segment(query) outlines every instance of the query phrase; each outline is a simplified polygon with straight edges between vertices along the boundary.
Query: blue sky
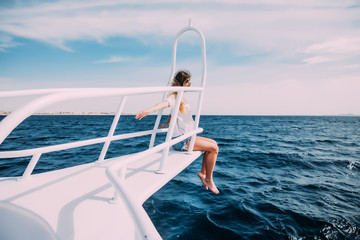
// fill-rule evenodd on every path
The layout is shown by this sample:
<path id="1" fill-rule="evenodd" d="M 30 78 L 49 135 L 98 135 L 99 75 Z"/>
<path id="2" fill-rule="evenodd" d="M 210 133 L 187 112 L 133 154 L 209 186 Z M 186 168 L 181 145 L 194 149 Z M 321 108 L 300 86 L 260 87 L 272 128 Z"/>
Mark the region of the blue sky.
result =
<path id="1" fill-rule="evenodd" d="M 133 87 L 166 85 L 170 72 L 173 39 L 178 30 L 187 25 L 190 17 L 193 24 L 204 32 L 207 44 L 208 82 L 203 108 L 203 114 L 285 115 L 326 115 L 351 113 L 360 115 L 360 2 L 356 0 L 319 0 L 315 1 L 269 0 L 166 1 L 162 0 L 146 1 L 91 0 L 87 1 L 70 0 L 62 1 L 19 1 L 1 0 L 0 5 L 0 91 L 43 88 L 82 87 Z M 193 82 L 197 81 L 201 71 L 201 57 L 199 41 L 194 34 L 188 34 L 179 42 L 178 67 L 189 69 L 193 74 Z M 19 103 L 13 99 L 0 99 L 0 110 L 10 111 Z M 144 106 L 139 100 L 129 104 L 127 111 L 136 112 Z M 92 104 L 94 111 L 112 111 L 104 106 L 108 99 L 100 104 Z M 64 109 L 78 111 L 69 103 Z"/>

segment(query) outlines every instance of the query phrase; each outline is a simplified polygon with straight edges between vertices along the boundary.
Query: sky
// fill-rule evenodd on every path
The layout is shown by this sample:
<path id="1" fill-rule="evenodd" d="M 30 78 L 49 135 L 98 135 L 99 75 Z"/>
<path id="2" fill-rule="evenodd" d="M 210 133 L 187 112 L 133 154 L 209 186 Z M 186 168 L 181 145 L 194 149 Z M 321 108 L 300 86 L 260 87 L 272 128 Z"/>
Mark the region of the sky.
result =
<path id="1" fill-rule="evenodd" d="M 232 0 L 194 1 L 142 0 L 135 1 L 125 0 L 52 0 L 48 1 L 32 0 L 0 0 L 0 91 L 50 88 L 97 87 L 108 88 L 166 86 L 170 73 L 173 41 L 176 34 L 180 29 L 187 26 L 191 17 L 193 26 L 202 31 L 206 39 L 207 59 L 207 82 L 202 114 L 266 115 L 317 115 L 360 114 L 360 0 Z M 195 33 L 186 33 L 179 43 L 178 50 L 177 69 L 187 69 L 193 73 L 192 86 L 199 85 L 201 74 L 201 57 L 200 42 Z M 89 100 L 53 106 L 46 110 L 93 111 L 115 111 L 119 98 L 107 98 L 99 100 Z M 135 98 L 126 105 L 126 112 L 137 112 L 159 100 L 160 96 L 155 95 L 148 98 Z M 0 111 L 11 111 L 29 99 L 0 98 Z M 86 108 L 80 108 L 80 104 L 85 104 Z"/>

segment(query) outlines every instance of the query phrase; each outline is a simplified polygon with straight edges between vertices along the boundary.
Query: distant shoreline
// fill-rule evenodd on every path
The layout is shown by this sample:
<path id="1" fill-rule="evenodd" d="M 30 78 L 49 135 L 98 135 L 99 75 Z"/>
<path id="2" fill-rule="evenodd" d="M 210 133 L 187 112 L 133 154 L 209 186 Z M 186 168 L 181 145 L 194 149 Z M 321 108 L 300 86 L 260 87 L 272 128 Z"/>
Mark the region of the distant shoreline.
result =
<path id="1" fill-rule="evenodd" d="M 41 115 L 39 116 L 47 115 L 45 116 L 52 115 L 58 115 L 56 116 L 63 115 L 65 116 L 70 115 L 115 115 L 115 113 L 111 112 L 110 113 L 106 112 L 46 112 L 42 113 L 35 113 L 31 115 Z M 0 116 L 5 116 L 10 114 L 12 112 L 0 112 Z M 121 115 L 134 115 L 132 114 L 124 113 Z"/>
<path id="2" fill-rule="evenodd" d="M 113 116 L 116 114 L 113 112 L 45 112 L 41 113 L 35 113 L 31 115 L 42 116 Z M 360 115 L 352 114 L 346 114 L 326 115 L 249 115 L 243 114 L 245 115 L 227 114 L 217 114 L 219 115 L 211 114 L 202 114 L 202 116 L 208 116 L 206 115 L 213 116 L 259 116 L 259 117 L 263 116 L 267 116 L 282 117 L 280 116 L 288 117 L 286 116 L 293 117 L 298 117 L 296 116 L 303 117 L 309 116 L 312 117 L 325 117 L 327 116 L 332 117 L 336 116 L 341 117 L 359 117 Z M 11 112 L 0 111 L 0 116 L 6 116 L 10 114 Z M 134 113 L 123 113 L 120 115 L 137 115 Z"/>

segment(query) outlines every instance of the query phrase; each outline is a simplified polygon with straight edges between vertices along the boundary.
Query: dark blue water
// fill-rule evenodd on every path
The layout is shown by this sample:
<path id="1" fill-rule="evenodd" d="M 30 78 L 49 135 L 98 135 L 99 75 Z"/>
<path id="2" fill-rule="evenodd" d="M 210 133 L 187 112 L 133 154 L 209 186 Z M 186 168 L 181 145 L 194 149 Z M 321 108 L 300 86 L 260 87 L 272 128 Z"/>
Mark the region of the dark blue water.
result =
<path id="1" fill-rule="evenodd" d="M 204 190 L 196 174 L 201 166 L 201 158 L 196 161 L 158 192 L 145 202 L 144 206 L 159 232 L 166 239 L 360 239 L 360 117 L 313 117 L 231 116 L 202 116 L 200 125 L 205 131 L 200 135 L 215 139 L 218 143 L 220 150 L 214 174 L 214 180 L 220 191 L 220 195 L 214 195 Z M 0 147 L 1 151 L 36 147 L 106 136 L 112 120 L 112 116 L 32 116 L 18 127 Z M 103 146 L 99 144 L 78 149 L 46 154 L 41 158 L 35 172 L 41 172 L 75 165 L 96 160 Z M 110 146 L 109 157 L 147 149 L 149 137 L 141 137 L 136 139 L 120 141 Z M 139 122 L 134 120 L 132 116 L 123 116 L 116 133 L 152 129 L 154 117 L 146 118 Z M 17 176 L 23 173 L 29 158 L 0 160 L 0 176 Z"/>

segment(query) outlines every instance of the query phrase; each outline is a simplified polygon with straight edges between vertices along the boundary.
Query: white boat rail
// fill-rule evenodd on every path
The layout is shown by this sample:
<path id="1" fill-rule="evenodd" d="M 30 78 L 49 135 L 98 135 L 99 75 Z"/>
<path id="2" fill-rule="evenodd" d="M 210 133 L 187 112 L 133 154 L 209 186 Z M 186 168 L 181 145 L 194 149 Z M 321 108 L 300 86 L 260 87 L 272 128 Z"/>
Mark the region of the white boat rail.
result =
<path id="1" fill-rule="evenodd" d="M 202 63 L 202 72 L 201 87 L 202 89 L 199 95 L 197 110 L 195 120 L 195 124 L 196 128 L 198 127 L 200 118 L 200 113 L 202 108 L 202 104 L 204 95 L 204 90 L 206 83 L 207 72 L 206 53 L 206 49 L 205 38 L 202 32 L 198 29 L 192 26 L 191 19 L 189 19 L 188 26 L 182 29 L 177 33 L 173 46 L 172 64 L 170 78 L 169 76 L 168 86 L 170 86 L 174 77 L 175 73 L 176 65 L 176 61 L 177 45 L 180 38 L 185 32 L 191 31 L 195 32 L 199 36 L 201 41 Z M 162 114 L 163 114 L 163 110 L 159 111 L 153 130 L 158 129 Z M 191 139 L 189 149 L 189 153 L 191 153 L 193 149 L 195 140 L 195 134 Z M 150 142 L 150 148 L 154 145 L 156 133 L 155 131 L 152 135 Z M 164 92 L 163 99 L 164 101 L 166 97 L 166 95 Z M 161 173 L 163 167 L 162 165 L 159 171 Z M 166 156 L 167 151 L 163 152 Z"/>
<path id="2" fill-rule="evenodd" d="M 0 145 L 11 132 L 14 129 L 29 116 L 41 109 L 52 105 L 53 104 L 74 99 L 78 99 L 105 96 L 111 96 L 124 95 L 115 116 L 107 137 L 96 138 L 92 139 L 56 145 L 30 149 L 0 152 L 0 158 L 7 158 L 24 157 L 33 156 L 27 167 L 23 175 L 24 179 L 28 178 L 31 174 L 42 154 L 57 151 L 81 147 L 101 143 L 105 143 L 98 160 L 103 162 L 109 145 L 111 141 L 126 139 L 136 137 L 162 132 L 168 132 L 168 129 L 156 129 L 131 133 L 127 133 L 113 136 L 124 107 L 128 95 L 134 95 L 164 92 L 165 93 L 174 92 L 178 92 L 179 96 L 184 91 L 184 87 L 159 87 L 155 88 L 151 88 L 130 88 L 108 89 L 63 89 L 60 91 L 56 91 L 52 89 L 47 90 L 50 94 L 41 97 L 32 101 L 21 108 L 11 113 L 0 122 Z M 7 97 L 15 95 L 19 96 L 19 93 L 15 92 L 0 92 L 0 98 L 4 96 Z M 186 91 L 191 92 L 201 92 L 203 88 L 186 88 Z M 30 90 L 25 93 L 21 96 L 32 94 L 34 93 Z M 180 104 L 177 98 L 176 104 Z M 169 128 L 170 130 L 172 125 L 171 124 Z"/>
<path id="3" fill-rule="evenodd" d="M 180 30 L 176 36 L 173 49 L 172 67 L 168 87 L 129 88 L 95 88 L 45 89 L 35 90 L 13 91 L 4 91 L 0 92 L 0 98 L 27 96 L 34 95 L 39 97 L 11 113 L 0 122 L 0 145 L 6 139 L 13 130 L 27 118 L 38 111 L 44 108 L 60 102 L 79 99 L 115 96 L 122 96 L 122 98 L 110 128 L 106 137 L 102 137 L 50 146 L 29 149 L 10 151 L 4 151 L 0 152 L 0 159 L 4 158 L 31 157 L 31 158 L 23 174 L 19 179 L 24 180 L 31 178 L 32 173 L 42 154 L 103 143 L 103 147 L 99 156 L 97 162 L 101 163 L 105 161 L 105 157 L 111 142 L 126 139 L 147 135 L 151 135 L 149 149 L 131 156 L 117 163 L 107 167 L 106 174 L 113 185 L 115 189 L 114 201 L 120 196 L 130 211 L 143 239 L 155 239 L 159 237 L 149 218 L 144 209 L 139 207 L 138 201 L 129 194 L 124 186 L 125 173 L 128 165 L 152 154 L 162 152 L 162 157 L 157 173 L 164 173 L 166 162 L 169 152 L 171 146 L 191 136 L 191 140 L 188 154 L 192 154 L 193 147 L 196 134 L 202 132 L 202 128 L 198 128 L 206 80 L 206 57 L 205 40 L 203 35 L 200 30 L 191 26 L 191 19 L 188 26 Z M 163 101 L 170 92 L 177 92 L 177 97 L 169 128 L 165 129 L 159 129 L 160 120 L 163 114 L 163 110 L 159 111 L 152 130 L 148 130 L 124 134 L 114 135 L 115 130 L 118 124 L 127 100 L 127 96 L 134 95 L 142 95 L 152 93 L 163 93 Z M 194 31 L 201 37 L 202 50 L 203 70 L 201 83 L 201 87 L 169 87 L 175 73 L 177 43 L 182 34 L 188 31 Z M 173 133 L 177 118 L 182 97 L 185 90 L 188 92 L 199 92 L 195 122 L 195 127 L 193 131 L 179 137 L 173 139 Z M 165 141 L 154 147 L 155 140 L 157 133 L 167 133 Z"/>

